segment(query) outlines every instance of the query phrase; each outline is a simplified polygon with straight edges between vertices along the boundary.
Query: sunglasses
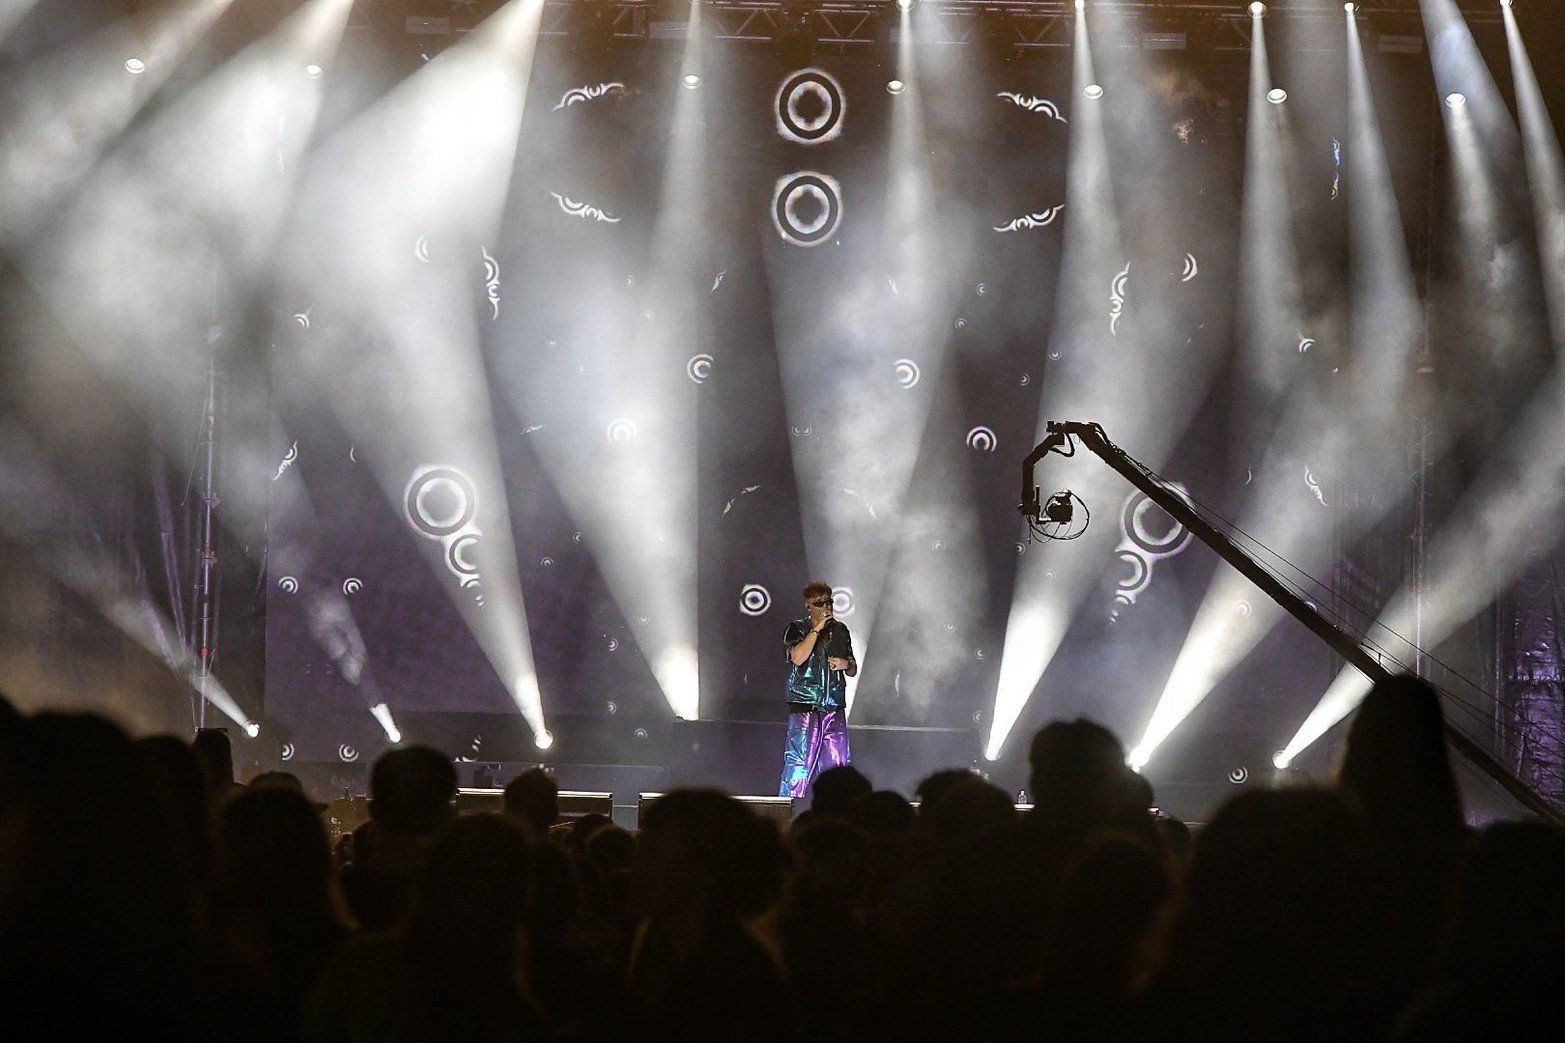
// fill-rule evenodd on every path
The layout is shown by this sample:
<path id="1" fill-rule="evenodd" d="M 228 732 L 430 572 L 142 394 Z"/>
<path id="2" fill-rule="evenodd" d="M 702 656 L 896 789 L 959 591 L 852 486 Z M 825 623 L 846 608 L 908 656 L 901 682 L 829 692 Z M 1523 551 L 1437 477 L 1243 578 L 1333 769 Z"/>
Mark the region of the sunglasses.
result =
<path id="1" fill-rule="evenodd" d="M 808 602 L 808 605 L 812 607 L 825 607 L 832 604 L 832 598 L 819 598 Z"/>

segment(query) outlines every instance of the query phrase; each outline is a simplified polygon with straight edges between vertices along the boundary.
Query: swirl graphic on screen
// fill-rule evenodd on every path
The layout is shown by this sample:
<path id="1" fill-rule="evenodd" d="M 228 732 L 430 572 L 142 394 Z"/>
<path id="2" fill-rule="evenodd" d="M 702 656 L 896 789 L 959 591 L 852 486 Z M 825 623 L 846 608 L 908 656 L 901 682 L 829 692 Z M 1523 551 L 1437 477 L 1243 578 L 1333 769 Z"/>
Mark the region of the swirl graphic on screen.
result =
<path id="1" fill-rule="evenodd" d="M 1050 225 L 1064 208 L 1064 204 L 1058 204 L 1040 212 L 1025 214 L 999 226 L 993 226 L 993 231 L 1005 233 L 1040 228 Z"/>
<path id="2" fill-rule="evenodd" d="M 1305 354 L 1312 348 L 1316 346 L 1317 342 L 1314 338 L 1301 335 L 1298 343 L 1298 353 Z"/>
<path id="3" fill-rule="evenodd" d="M 801 247 L 813 247 L 829 239 L 836 231 L 842 218 L 843 202 L 840 184 L 830 176 L 808 171 L 803 171 L 777 179 L 772 204 L 772 216 L 775 227 L 785 241 Z"/>
<path id="4" fill-rule="evenodd" d="M 280 751 L 280 759 L 284 761 L 291 761 L 296 754 L 296 748 L 292 742 L 282 744 Z"/>
<path id="5" fill-rule="evenodd" d="M 915 360 L 905 358 L 897 360 L 894 364 L 894 371 L 897 383 L 906 390 L 917 386 L 921 378 L 921 371 Z"/>
<path id="6" fill-rule="evenodd" d="M 445 465 L 424 465 L 415 470 L 405 489 L 404 498 L 405 517 L 415 532 L 424 537 L 442 543 L 446 565 L 461 589 L 466 590 L 480 606 L 484 603 L 479 574 L 469 555 L 483 534 L 476 523 L 479 504 L 478 492 L 470 477 L 460 469 Z"/>
<path id="7" fill-rule="evenodd" d="M 771 596 L 767 588 L 759 584 L 747 584 L 741 589 L 740 610 L 746 616 L 759 616 L 768 611 L 771 606 Z"/>
<path id="8" fill-rule="evenodd" d="M 298 443 L 295 439 L 282 458 L 272 479 L 274 482 L 280 479 L 285 472 L 297 461 L 299 453 Z"/>
<path id="9" fill-rule="evenodd" d="M 1314 476 L 1310 467 L 1306 466 L 1304 470 L 1304 481 L 1322 507 L 1328 507 L 1324 492 L 1320 484 Z"/>
<path id="10" fill-rule="evenodd" d="M 1246 783 L 1249 777 L 1247 768 L 1243 766 L 1239 766 L 1228 773 L 1228 781 L 1236 785 L 1240 785 Z"/>
<path id="11" fill-rule="evenodd" d="M 363 581 L 356 577 L 350 577 L 344 580 L 341 588 L 344 595 L 349 596 L 355 595 L 361 591 L 363 587 Z"/>
<path id="12" fill-rule="evenodd" d="M 712 366 L 715 360 L 710 354 L 702 353 L 692 356 L 687 362 L 686 368 L 688 379 L 697 384 L 703 384 L 710 378 Z"/>
<path id="13" fill-rule="evenodd" d="M 834 615 L 838 617 L 846 617 L 854 614 L 856 607 L 854 593 L 850 587 L 835 587 L 832 591 L 832 605 Z"/>
<path id="14" fill-rule="evenodd" d="M 846 108 L 846 98 L 840 83 L 829 73 L 819 68 L 811 67 L 792 72 L 780 82 L 774 101 L 777 131 L 786 139 L 803 145 L 817 145 L 841 135 Z"/>
<path id="15" fill-rule="evenodd" d="M 1253 608 L 1250 602 L 1241 599 L 1234 604 L 1234 613 L 1241 618 L 1247 618 L 1253 613 Z"/>
<path id="16" fill-rule="evenodd" d="M 350 744 L 344 743 L 339 745 L 338 750 L 338 756 L 340 760 L 346 763 L 350 763 L 356 761 L 359 757 L 359 751 Z"/>
<path id="17" fill-rule="evenodd" d="M 594 204 L 579 203 L 569 197 L 551 191 L 549 194 L 556 200 L 561 210 L 568 215 L 605 223 L 619 223 L 621 218 L 612 215 Z"/>
<path id="18" fill-rule="evenodd" d="M 1187 283 L 1196 278 L 1199 273 L 1199 266 L 1195 254 L 1187 252 L 1184 256 L 1181 280 L 1182 283 Z"/>
<path id="19" fill-rule="evenodd" d="M 744 486 L 737 495 L 726 502 L 721 514 L 725 516 L 729 514 L 737 502 L 744 496 L 760 490 L 763 487 L 759 484 Z"/>
<path id="20" fill-rule="evenodd" d="M 1068 122 L 1056 103 L 1048 99 L 1029 94 L 1007 91 L 998 91 L 996 97 L 1010 102 L 1032 113 L 1040 114 L 1063 123 Z"/>
<path id="21" fill-rule="evenodd" d="M 311 328 L 311 318 L 308 310 L 300 313 L 295 313 L 292 317 L 295 322 L 303 329 L 307 330 Z"/>
<path id="22" fill-rule="evenodd" d="M 568 89 L 562 96 L 552 111 L 559 111 L 578 104 L 593 101 L 610 94 L 623 95 L 626 91 L 625 84 L 615 81 L 601 82 L 596 85 L 585 85 Z"/>
<path id="23" fill-rule="evenodd" d="M 1019 377 L 1018 385 L 1022 387 L 1026 387 L 1030 385 L 1031 381 L 1031 374 L 1024 372 Z"/>
<path id="24" fill-rule="evenodd" d="M 1118 605 L 1133 605 L 1150 584 L 1155 563 L 1177 555 L 1187 548 L 1194 534 L 1186 527 L 1170 518 L 1146 495 L 1138 491 L 1128 497 L 1121 513 L 1122 538 L 1115 551 L 1116 556 L 1131 568 L 1129 576 L 1119 581 L 1115 600 Z M 1188 502 L 1188 489 L 1177 483 L 1163 483 L 1166 489 Z M 1169 522 L 1169 528 L 1159 533 L 1149 524 L 1157 515 Z"/>
<path id="25" fill-rule="evenodd" d="M 300 588 L 299 580 L 295 577 L 290 575 L 281 577 L 278 581 L 278 588 L 288 594 L 296 594 Z"/>
<path id="26" fill-rule="evenodd" d="M 715 293 L 721 286 L 723 281 L 727 274 L 727 270 L 725 269 L 716 273 L 711 289 L 709 291 L 709 295 Z"/>
<path id="27" fill-rule="evenodd" d="M 492 321 L 497 320 L 500 313 L 500 269 L 499 262 L 489 252 L 486 247 L 481 247 L 485 273 L 485 283 L 487 299 L 492 309 Z"/>
<path id="28" fill-rule="evenodd" d="M 1111 335 L 1117 336 L 1117 329 L 1125 304 L 1131 267 L 1131 263 L 1127 262 L 1126 266 L 1117 274 L 1111 282 L 1110 301 L 1110 327 Z"/>
<path id="29" fill-rule="evenodd" d="M 628 442 L 636 439 L 638 433 L 635 423 L 627 418 L 618 418 L 610 422 L 606 430 L 606 438 L 612 443 Z"/>
<path id="30" fill-rule="evenodd" d="M 424 263 L 429 263 L 431 259 L 430 250 L 430 237 L 427 235 L 421 235 L 416 238 L 414 249 L 414 255 L 417 260 Z"/>
<path id="31" fill-rule="evenodd" d="M 996 451 L 998 443 L 997 435 L 992 429 L 986 426 L 981 425 L 973 427 L 967 434 L 965 440 L 967 446 L 975 450 L 992 453 Z"/>

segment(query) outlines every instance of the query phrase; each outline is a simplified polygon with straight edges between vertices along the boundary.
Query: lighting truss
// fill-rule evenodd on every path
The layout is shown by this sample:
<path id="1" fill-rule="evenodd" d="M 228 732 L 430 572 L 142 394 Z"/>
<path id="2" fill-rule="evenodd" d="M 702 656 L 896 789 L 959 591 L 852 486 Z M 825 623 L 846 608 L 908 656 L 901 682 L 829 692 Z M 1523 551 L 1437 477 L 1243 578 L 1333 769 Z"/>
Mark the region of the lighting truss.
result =
<path id="1" fill-rule="evenodd" d="M 807 10 L 819 46 L 841 51 L 882 46 L 897 31 L 894 0 L 703 0 L 703 9 L 716 39 L 770 44 L 788 12 Z M 930 42 L 948 45 L 1009 45 L 1018 52 L 1071 47 L 1075 0 L 920 0 L 922 28 L 931 34 Z M 1210 46 L 1218 50 L 1248 50 L 1253 19 L 1244 3 L 1190 0 L 1090 0 L 1093 18 L 1133 17 L 1151 33 L 1165 26 L 1201 26 Z M 577 7 L 590 6 L 612 11 L 612 36 L 619 41 L 683 39 L 688 33 L 688 0 L 547 0 L 540 28 L 542 36 L 563 37 L 575 32 Z M 499 0 L 426 0 L 417 14 L 381 10 L 379 5 L 356 5 L 355 23 L 384 24 L 389 19 L 403 18 L 402 29 L 410 35 L 463 35 Z M 1360 25 L 1374 32 L 1418 35 L 1423 31 L 1418 0 L 1361 0 L 1357 17 Z M 1267 20 L 1342 20 L 1341 0 L 1306 0 L 1267 8 Z M 1501 25 L 1502 17 L 1492 0 L 1461 0 L 1458 6 L 1471 26 Z M 995 30 L 1002 39 L 985 38 Z"/>

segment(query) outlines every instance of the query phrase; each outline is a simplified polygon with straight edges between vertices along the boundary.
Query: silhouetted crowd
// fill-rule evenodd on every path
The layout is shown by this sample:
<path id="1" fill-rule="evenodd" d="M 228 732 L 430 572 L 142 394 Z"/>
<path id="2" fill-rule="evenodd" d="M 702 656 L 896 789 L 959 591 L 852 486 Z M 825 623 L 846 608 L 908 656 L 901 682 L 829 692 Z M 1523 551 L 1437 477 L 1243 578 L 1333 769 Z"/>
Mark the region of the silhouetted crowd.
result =
<path id="1" fill-rule="evenodd" d="M 456 814 L 457 774 L 449 757 L 426 747 L 394 748 L 373 764 L 369 821 L 332 844 L 322 814 L 294 776 L 274 771 L 238 786 L 224 735 L 134 738 L 101 717 L 47 712 L 25 717 L 0 700 L 0 1038 L 313 1041 L 732 1040 L 1565 1040 L 1565 833 L 1536 821 L 1467 828 L 1445 747 L 1437 695 L 1415 680 L 1380 684 L 1355 715 L 1333 786 L 1271 789 L 1250 785 L 1197 831 L 1151 810 L 1155 797 L 1113 734 L 1088 720 L 1049 723 L 1030 744 L 1032 810 L 1019 815 L 1007 793 L 966 769 L 938 772 L 919 785 L 915 804 L 845 766 L 823 774 L 787 832 L 717 790 L 676 790 L 648 806 L 634 834 L 598 814 L 562 822 L 553 778 L 536 768 L 506 786 L 503 813 Z"/>

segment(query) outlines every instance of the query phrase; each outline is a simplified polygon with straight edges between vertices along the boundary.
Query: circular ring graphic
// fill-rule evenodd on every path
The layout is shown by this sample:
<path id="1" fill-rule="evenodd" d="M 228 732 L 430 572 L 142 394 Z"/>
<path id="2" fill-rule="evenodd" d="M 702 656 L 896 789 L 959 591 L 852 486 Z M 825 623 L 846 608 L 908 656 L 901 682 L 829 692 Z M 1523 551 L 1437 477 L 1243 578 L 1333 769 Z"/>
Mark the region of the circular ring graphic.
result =
<path id="1" fill-rule="evenodd" d="M 608 441 L 617 443 L 632 441 L 637 437 L 638 432 L 635 423 L 627 418 L 617 418 L 610 423 L 606 430 L 606 437 Z"/>
<path id="2" fill-rule="evenodd" d="M 1228 774 L 1228 780 L 1232 783 L 1236 785 L 1244 784 L 1248 779 L 1248 772 L 1246 767 L 1241 766 L 1231 770 Z"/>
<path id="3" fill-rule="evenodd" d="M 901 387 L 910 389 L 918 384 L 921 377 L 921 371 L 916 361 L 904 358 L 897 360 L 894 364 L 894 372 L 898 383 Z"/>
<path id="4" fill-rule="evenodd" d="M 740 611 L 747 616 L 759 616 L 768 611 L 771 605 L 771 596 L 764 586 L 757 584 L 747 584 L 742 589 L 741 594 Z"/>
<path id="5" fill-rule="evenodd" d="M 461 577 L 477 577 L 478 569 L 468 556 L 470 552 L 478 544 L 479 538 L 476 533 L 469 532 L 456 537 L 446 546 L 446 562 L 451 571 Z"/>
<path id="6" fill-rule="evenodd" d="M 847 587 L 837 587 L 832 590 L 833 612 L 836 617 L 846 617 L 852 615 L 856 608 L 854 596 L 852 589 Z"/>
<path id="7" fill-rule="evenodd" d="M 693 356 L 687 362 L 687 375 L 691 381 L 697 384 L 702 384 L 710 377 L 714 359 L 710 354 L 701 353 Z"/>
<path id="8" fill-rule="evenodd" d="M 804 145 L 817 145 L 841 135 L 846 108 L 845 94 L 840 83 L 828 72 L 812 67 L 796 71 L 785 77 L 779 86 L 774 102 L 777 129 L 784 138 Z M 815 111 L 807 111 L 806 103 Z"/>
<path id="9" fill-rule="evenodd" d="M 355 747 L 346 743 L 342 743 L 338 749 L 338 755 L 340 760 L 350 763 L 356 761 L 359 757 L 359 753 Z"/>
<path id="10" fill-rule="evenodd" d="M 772 206 L 774 224 L 783 239 L 797 246 L 813 247 L 831 238 L 841 223 L 843 204 L 840 184 L 829 176 L 813 172 L 803 171 L 777 179 Z"/>
<path id="11" fill-rule="evenodd" d="M 342 585 L 342 591 L 344 595 L 349 596 L 355 595 L 362 590 L 363 584 L 362 580 L 356 577 L 350 577 L 345 579 Z"/>
<path id="12" fill-rule="evenodd" d="M 432 466 L 419 469 L 410 481 L 405 492 L 405 511 L 410 524 L 423 535 L 433 539 L 443 538 L 459 531 L 468 525 L 476 514 L 478 501 L 476 489 L 469 477 L 455 468 L 444 466 Z"/>
<path id="13" fill-rule="evenodd" d="M 293 759 L 296 754 L 296 749 L 293 743 L 289 742 L 283 744 L 280 751 L 280 759 L 284 761 L 289 761 Z"/>
<path id="14" fill-rule="evenodd" d="M 1172 556 L 1182 551 L 1194 536 L 1186 527 L 1163 514 L 1169 522 L 1171 526 L 1161 535 L 1147 530 L 1147 516 L 1154 511 L 1162 514 L 1161 509 L 1143 494 L 1138 493 L 1128 502 L 1123 519 L 1123 530 L 1127 539 L 1148 554 L 1158 557 Z M 1183 497 L 1184 490 L 1169 487 Z"/>
<path id="15" fill-rule="evenodd" d="M 994 431 L 986 426 L 981 425 L 973 428 L 966 435 L 966 445 L 971 449 L 991 453 L 996 451 L 998 443 L 997 436 Z"/>
<path id="16" fill-rule="evenodd" d="M 278 586 L 284 593 L 293 594 L 298 592 L 300 585 L 298 579 L 292 576 L 284 576 L 278 580 Z"/>
<path id="17" fill-rule="evenodd" d="M 1119 581 L 1118 588 L 1122 591 L 1134 591 L 1138 592 L 1146 586 L 1150 579 L 1150 565 L 1144 557 L 1130 550 L 1121 550 L 1115 553 L 1119 559 L 1130 566 L 1131 572 L 1128 578 Z"/>

